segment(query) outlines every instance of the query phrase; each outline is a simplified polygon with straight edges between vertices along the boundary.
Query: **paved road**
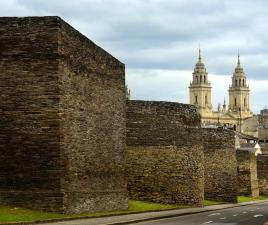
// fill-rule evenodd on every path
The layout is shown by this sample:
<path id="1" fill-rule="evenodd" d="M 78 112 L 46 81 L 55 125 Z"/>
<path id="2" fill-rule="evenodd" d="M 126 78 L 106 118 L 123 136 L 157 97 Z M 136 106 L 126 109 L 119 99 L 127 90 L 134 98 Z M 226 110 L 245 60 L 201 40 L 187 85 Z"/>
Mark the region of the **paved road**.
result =
<path id="1" fill-rule="evenodd" d="M 208 225 L 263 225 L 264 222 L 268 221 L 268 202 L 263 202 L 261 203 L 252 205 L 244 206 L 233 208 L 219 210 L 210 212 L 206 212 L 197 214 L 176 217 L 165 219 L 156 220 L 147 222 L 136 223 L 136 225 Z"/>

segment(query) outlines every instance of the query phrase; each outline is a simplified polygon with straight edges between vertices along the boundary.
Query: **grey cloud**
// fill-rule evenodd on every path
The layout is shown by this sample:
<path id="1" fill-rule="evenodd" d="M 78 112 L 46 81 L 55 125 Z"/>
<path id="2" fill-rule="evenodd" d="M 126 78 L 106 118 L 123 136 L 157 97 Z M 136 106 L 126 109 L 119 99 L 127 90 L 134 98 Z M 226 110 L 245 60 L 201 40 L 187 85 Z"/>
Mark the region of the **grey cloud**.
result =
<path id="1" fill-rule="evenodd" d="M 241 62 L 251 82 L 253 108 L 256 112 L 267 104 L 262 96 L 267 96 L 267 79 L 268 63 L 267 59 L 268 53 L 268 1 L 264 0 L 152 0 L 80 0 L 73 1 L 64 0 L 0 0 L 0 16 L 33 16 L 58 15 L 103 48 L 110 52 L 126 64 L 126 80 L 133 92 L 134 97 L 142 99 L 177 101 L 188 103 L 188 85 L 197 57 L 197 50 L 199 41 L 202 49 L 202 55 L 213 84 L 214 105 L 222 101 L 222 96 L 227 96 L 227 90 L 237 59 L 237 49 L 240 48 L 241 56 Z"/>
<path id="2" fill-rule="evenodd" d="M 243 64 L 247 69 L 247 74 L 253 79 L 263 79 L 268 68 L 265 58 L 260 59 L 259 54 L 268 54 L 268 47 L 267 43 L 268 37 L 268 18 L 267 14 L 268 2 L 264 0 L 237 0 L 233 1 L 227 0 L 146 0 L 78 0 L 74 1 L 60 0 L 12 0 L 0 2 L 0 15 L 18 15 L 22 16 L 31 15 L 59 15 L 95 42 L 103 47 L 125 63 L 129 68 L 188 70 L 192 70 L 197 56 L 196 52 L 199 41 L 204 52 L 204 59 L 209 72 L 221 74 L 231 74 L 234 67 L 237 48 L 241 49 Z"/>

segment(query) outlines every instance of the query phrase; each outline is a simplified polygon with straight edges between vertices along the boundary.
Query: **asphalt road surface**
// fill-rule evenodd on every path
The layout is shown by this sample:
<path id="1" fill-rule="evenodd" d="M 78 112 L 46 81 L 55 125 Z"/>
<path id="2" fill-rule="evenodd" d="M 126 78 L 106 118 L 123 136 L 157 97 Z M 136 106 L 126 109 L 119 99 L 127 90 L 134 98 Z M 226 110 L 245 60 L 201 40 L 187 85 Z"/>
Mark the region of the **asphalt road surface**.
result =
<path id="1" fill-rule="evenodd" d="M 252 205 L 251 205 L 232 208 L 214 211 L 195 214 L 184 216 L 182 216 L 165 219 L 156 220 L 147 222 L 136 223 L 136 225 L 208 225 L 262 225 L 268 221 L 268 202 L 264 202 Z"/>

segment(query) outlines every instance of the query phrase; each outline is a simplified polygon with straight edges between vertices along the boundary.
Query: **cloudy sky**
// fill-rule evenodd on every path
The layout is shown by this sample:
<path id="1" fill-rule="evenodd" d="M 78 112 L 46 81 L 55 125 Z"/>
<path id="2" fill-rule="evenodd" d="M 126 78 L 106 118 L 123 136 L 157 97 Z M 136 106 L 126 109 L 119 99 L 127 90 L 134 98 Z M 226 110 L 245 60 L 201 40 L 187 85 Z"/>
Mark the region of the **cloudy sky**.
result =
<path id="1" fill-rule="evenodd" d="M 107 51 L 126 64 L 126 81 L 132 92 L 132 99 L 157 100 L 164 100 L 188 103 L 188 86 L 197 57 L 198 47 L 200 42 L 203 57 L 213 88 L 213 104 L 216 109 L 219 102 L 223 102 L 224 97 L 228 98 L 228 88 L 237 59 L 237 50 L 240 49 L 241 57 L 241 62 L 246 72 L 251 90 L 251 109 L 256 113 L 261 109 L 268 105 L 268 0 L 262 0 L 121 0 L 0 0 L 0 16 L 33 16 L 58 15 Z"/>

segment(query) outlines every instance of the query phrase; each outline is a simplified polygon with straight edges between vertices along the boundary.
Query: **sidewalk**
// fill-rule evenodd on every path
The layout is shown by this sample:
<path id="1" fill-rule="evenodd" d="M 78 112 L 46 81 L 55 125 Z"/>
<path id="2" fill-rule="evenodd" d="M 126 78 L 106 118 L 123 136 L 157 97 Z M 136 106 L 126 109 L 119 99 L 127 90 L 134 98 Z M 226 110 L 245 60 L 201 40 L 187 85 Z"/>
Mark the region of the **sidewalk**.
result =
<path id="1" fill-rule="evenodd" d="M 199 213 L 206 212 L 223 209 L 243 206 L 253 204 L 264 202 L 268 201 L 268 200 L 260 200 L 258 201 L 248 202 L 237 204 L 225 204 L 219 205 L 207 206 L 203 208 L 192 208 L 173 210 L 164 211 L 156 212 L 150 212 L 134 214 L 106 217 L 95 218 L 68 220 L 63 220 L 56 222 L 57 221 L 51 222 L 42 222 L 42 224 L 53 225 L 85 225 L 83 224 L 90 225 L 123 225 L 147 221 L 174 217 L 186 215 Z"/>
<path id="2" fill-rule="evenodd" d="M 260 200 L 256 201 L 234 204 L 226 204 L 207 206 L 203 208 L 193 208 L 177 209 L 162 211 L 158 211 L 139 213 L 130 214 L 113 216 L 97 217 L 93 218 L 88 217 L 78 218 L 54 219 L 45 221 L 27 222 L 4 223 L 0 223 L 0 225 L 28 225 L 32 224 L 59 225 L 124 225 L 153 220 L 169 218 L 187 215 L 218 210 L 237 207 L 255 204 L 264 202 L 268 202 L 268 200 Z M 268 222 L 264 224 L 264 225 L 268 225 Z"/>

